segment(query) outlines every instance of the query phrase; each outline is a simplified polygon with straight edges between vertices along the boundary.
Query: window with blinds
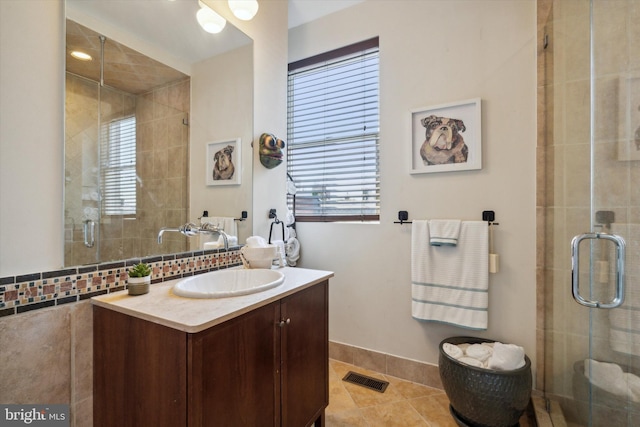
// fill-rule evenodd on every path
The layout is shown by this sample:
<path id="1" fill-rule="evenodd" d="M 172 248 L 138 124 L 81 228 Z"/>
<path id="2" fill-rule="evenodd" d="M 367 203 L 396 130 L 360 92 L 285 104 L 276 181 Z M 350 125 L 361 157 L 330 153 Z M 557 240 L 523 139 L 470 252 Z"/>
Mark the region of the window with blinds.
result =
<path id="1" fill-rule="evenodd" d="M 297 221 L 367 221 L 379 219 L 379 70 L 378 37 L 363 42 L 293 63 L 289 64 L 288 101 L 287 171 L 296 186 L 296 194 L 288 196 L 289 208 L 293 211 Z"/>
<path id="2" fill-rule="evenodd" d="M 102 127 L 103 141 L 101 153 L 102 165 L 101 171 L 102 177 L 102 209 L 104 215 L 127 215 L 136 213 L 136 118 L 132 116 L 111 121 Z"/>

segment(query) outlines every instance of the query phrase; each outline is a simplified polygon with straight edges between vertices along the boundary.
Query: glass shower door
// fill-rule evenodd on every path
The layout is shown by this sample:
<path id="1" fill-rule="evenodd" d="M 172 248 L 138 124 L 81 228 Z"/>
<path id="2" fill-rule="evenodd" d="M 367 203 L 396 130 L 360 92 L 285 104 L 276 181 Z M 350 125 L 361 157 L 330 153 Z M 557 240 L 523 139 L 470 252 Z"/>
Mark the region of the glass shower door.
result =
<path id="1" fill-rule="evenodd" d="M 588 340 L 584 355 L 574 363 L 572 386 L 577 422 L 586 426 L 640 426 L 640 263 L 636 262 L 640 253 L 640 79 L 640 35 L 638 23 L 640 16 L 640 2 L 636 0 L 592 0 L 588 5 L 589 37 L 583 40 L 588 42 L 589 56 L 588 127 L 588 192 L 589 232 L 575 237 L 572 248 L 572 291 L 578 306 L 577 319 L 588 321 Z M 573 176 L 567 170 L 567 179 L 579 178 L 582 171 Z"/>

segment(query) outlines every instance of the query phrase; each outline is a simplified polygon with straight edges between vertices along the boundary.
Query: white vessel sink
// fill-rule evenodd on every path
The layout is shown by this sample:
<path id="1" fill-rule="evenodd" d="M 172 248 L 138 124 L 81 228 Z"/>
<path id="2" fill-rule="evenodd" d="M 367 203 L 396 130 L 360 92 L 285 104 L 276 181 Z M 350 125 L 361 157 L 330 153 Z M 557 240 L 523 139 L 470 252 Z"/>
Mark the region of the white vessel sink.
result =
<path id="1" fill-rule="evenodd" d="M 269 269 L 225 269 L 186 278 L 178 282 L 173 288 L 174 295 L 191 298 L 220 298 L 251 294 L 260 292 L 278 286 L 284 282 L 284 274 L 278 271 Z"/>

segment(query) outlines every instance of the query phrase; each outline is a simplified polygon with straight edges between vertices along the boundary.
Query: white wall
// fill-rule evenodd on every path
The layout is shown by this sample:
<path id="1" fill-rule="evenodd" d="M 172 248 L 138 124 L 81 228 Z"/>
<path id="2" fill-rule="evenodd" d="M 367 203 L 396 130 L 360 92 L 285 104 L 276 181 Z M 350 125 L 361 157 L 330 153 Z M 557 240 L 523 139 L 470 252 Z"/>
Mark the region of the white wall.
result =
<path id="1" fill-rule="evenodd" d="M 253 137 L 253 48 L 251 44 L 197 63 L 192 67 L 191 84 L 192 99 L 190 121 L 190 140 L 189 161 L 190 180 L 189 184 L 190 214 L 189 221 L 196 222 L 204 210 L 209 211 L 209 216 L 240 217 L 242 210 L 252 211 L 252 162 L 253 158 L 251 144 Z M 241 180 L 240 185 L 206 186 L 206 169 L 207 147 L 208 143 L 235 140 L 241 138 L 241 145 L 233 154 L 234 162 Z M 244 242 L 249 233 L 250 225 L 246 222 L 237 222 L 239 242 Z M 193 249 L 197 248 L 198 238 L 190 239 Z"/>
<path id="2" fill-rule="evenodd" d="M 60 268 L 63 262 L 63 209 L 62 205 L 64 124 L 64 6 L 62 1 L 36 0 L 26 2 L 18 0 L 1 0 L 0 5 L 0 276 L 5 276 Z"/>
<path id="3" fill-rule="evenodd" d="M 285 140 L 286 134 L 287 57 L 287 39 L 288 1 L 260 1 L 258 14 L 250 21 L 241 21 L 233 16 L 224 2 L 213 2 L 205 0 L 213 9 L 219 12 L 233 24 L 254 40 L 254 93 L 253 206 L 250 219 L 253 225 L 253 234 L 268 237 L 270 220 L 268 214 L 270 208 L 277 208 L 278 215 L 284 219 L 286 211 L 286 196 L 285 192 L 286 172 L 284 163 L 275 169 L 266 169 L 260 164 L 258 156 L 258 141 L 261 134 L 265 132 L 274 134 Z"/>
<path id="4" fill-rule="evenodd" d="M 301 266 L 335 271 L 330 288 L 330 340 L 424 362 L 437 363 L 438 343 L 447 336 L 460 335 L 482 336 L 522 345 L 535 365 L 535 190 L 536 102 L 536 16 L 535 1 L 489 0 L 432 0 L 428 1 L 368 1 L 314 22 L 289 30 L 289 62 L 376 36 L 380 36 L 381 92 L 381 219 L 379 224 L 298 223 L 298 234 L 302 247 Z M 483 209 L 496 211 L 495 246 L 501 257 L 501 272 L 490 277 L 489 329 L 481 333 L 444 325 L 418 322 L 410 317 L 410 248 L 411 226 L 393 224 L 399 210 L 408 210 L 411 219 L 448 218 L 480 220 Z M 482 97 L 483 170 L 415 175 L 409 175 L 411 134 L 409 119 L 411 109 Z"/>

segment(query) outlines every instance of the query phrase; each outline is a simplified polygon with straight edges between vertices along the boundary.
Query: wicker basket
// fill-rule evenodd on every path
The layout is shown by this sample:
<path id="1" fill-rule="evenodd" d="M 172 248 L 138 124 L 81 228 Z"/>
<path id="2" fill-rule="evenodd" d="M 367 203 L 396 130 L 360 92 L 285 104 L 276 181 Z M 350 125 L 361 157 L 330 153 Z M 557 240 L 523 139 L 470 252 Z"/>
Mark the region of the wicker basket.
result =
<path id="1" fill-rule="evenodd" d="M 530 359 L 525 355 L 525 365 L 521 368 L 509 371 L 501 371 L 474 367 L 460 362 L 445 353 L 443 349 L 443 344 L 448 343 L 456 345 L 466 343 L 474 344 L 495 341 L 472 337 L 450 337 L 441 342 L 439 348 L 439 370 L 444 389 L 450 401 L 452 415 L 456 418 L 460 425 L 495 427 L 508 427 L 516 425 L 530 401 L 532 382 Z"/>

